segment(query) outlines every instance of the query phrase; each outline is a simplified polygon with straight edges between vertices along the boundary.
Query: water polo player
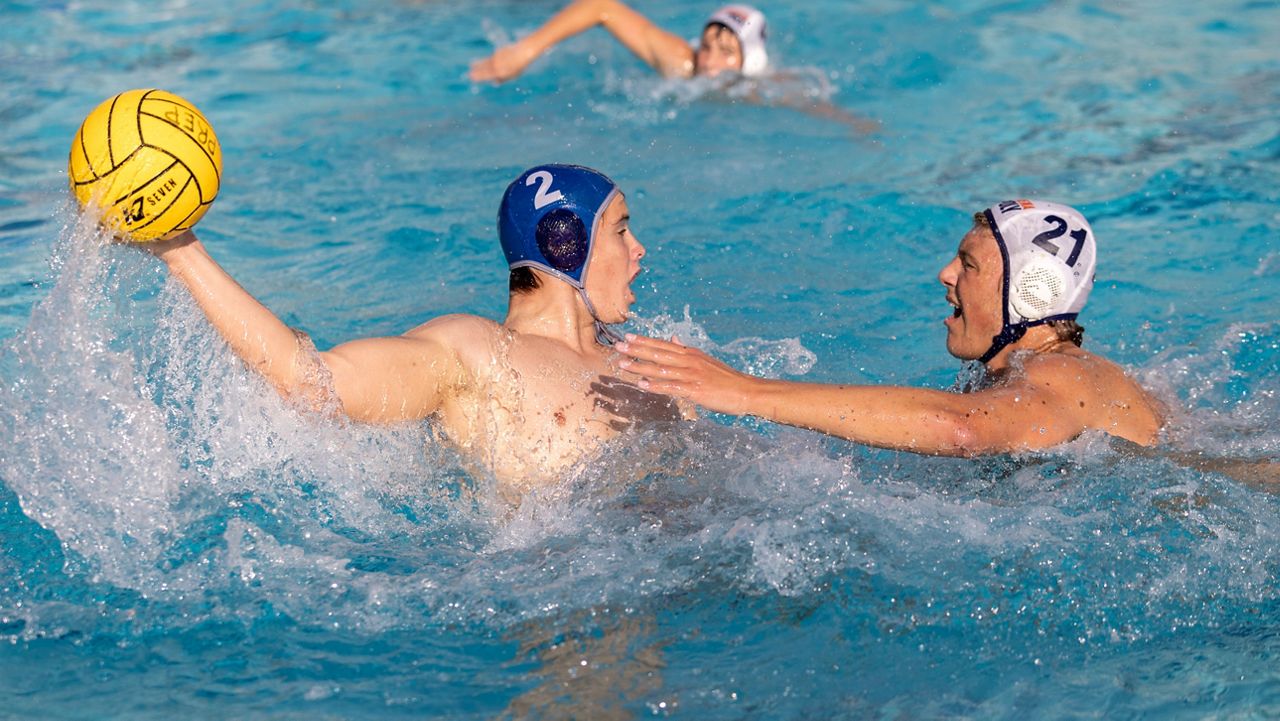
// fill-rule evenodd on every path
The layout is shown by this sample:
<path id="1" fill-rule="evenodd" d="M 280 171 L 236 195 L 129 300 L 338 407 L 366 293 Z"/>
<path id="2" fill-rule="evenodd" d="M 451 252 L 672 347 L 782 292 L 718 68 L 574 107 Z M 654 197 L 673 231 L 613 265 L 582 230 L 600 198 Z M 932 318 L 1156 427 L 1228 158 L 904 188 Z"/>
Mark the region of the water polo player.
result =
<path id="1" fill-rule="evenodd" d="M 632 232 L 626 200 L 612 180 L 595 170 L 571 165 L 542 165 L 526 171 L 507 187 L 497 221 L 510 272 L 509 310 L 503 323 L 470 315 L 444 315 L 397 336 L 354 340 L 320 353 L 248 293 L 215 262 L 192 232 L 147 246 L 186 287 L 234 352 L 288 398 L 333 398 L 345 415 L 362 422 L 391 423 L 433 418 L 448 439 L 502 481 L 520 488 L 562 477 L 564 472 L 644 413 L 674 413 L 670 399 L 641 393 L 656 403 L 633 403 L 622 409 L 616 402 L 602 403 L 591 387 L 602 377 L 616 377 L 609 326 L 626 320 L 635 297 L 631 289 L 645 251 Z"/>
<path id="2" fill-rule="evenodd" d="M 695 349 L 672 342 L 630 336 L 618 349 L 633 357 L 621 366 L 646 378 L 641 387 L 691 400 L 717 412 L 754 416 L 835 435 L 864 444 L 930 454 L 966 456 L 1047 448 L 1094 429 L 1145 446 L 1156 444 L 1163 421 L 1158 403 L 1116 364 L 1081 349 L 1083 330 L 1075 321 L 1092 288 L 1097 249 L 1092 229 L 1078 210 L 1051 202 L 1018 200 L 998 204 L 977 215 L 953 259 L 938 273 L 954 312 L 945 320 L 947 349 L 954 357 L 985 363 L 990 383 L 981 389 L 962 394 L 908 387 L 810 384 L 761 379 L 741 373 Z"/>
<path id="3" fill-rule="evenodd" d="M 471 80 L 502 82 L 516 77 L 538 57 L 563 40 L 597 26 L 602 26 L 638 57 L 663 75 L 669 77 L 714 76 L 726 71 L 733 71 L 749 77 L 762 75 L 769 66 L 766 45 L 767 30 L 764 15 L 754 8 L 744 5 L 727 5 L 716 11 L 706 20 L 697 49 L 683 38 L 659 27 L 642 14 L 617 0 L 575 0 L 534 32 L 518 41 L 498 49 L 490 56 L 472 64 L 470 74 Z"/>

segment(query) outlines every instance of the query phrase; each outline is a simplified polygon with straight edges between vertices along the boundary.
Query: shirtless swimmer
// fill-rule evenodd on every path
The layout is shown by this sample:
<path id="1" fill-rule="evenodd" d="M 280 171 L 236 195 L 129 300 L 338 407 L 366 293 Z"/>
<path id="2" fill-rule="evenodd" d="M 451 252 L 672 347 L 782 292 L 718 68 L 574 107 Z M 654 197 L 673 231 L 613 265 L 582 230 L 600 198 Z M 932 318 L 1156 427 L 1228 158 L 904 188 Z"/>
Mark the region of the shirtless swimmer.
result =
<path id="1" fill-rule="evenodd" d="M 646 251 L 631 231 L 629 211 L 621 190 L 598 171 L 571 165 L 542 165 L 523 172 L 506 190 L 499 212 L 499 235 L 510 269 L 510 308 L 503 323 L 463 314 L 438 317 L 398 336 L 352 340 L 315 355 L 293 330 L 249 294 L 215 262 L 192 232 L 147 246 L 188 289 L 209 320 L 240 358 L 260 373 L 285 397 L 326 397 L 328 375 L 342 413 L 357 421 L 386 424 L 432 418 L 450 441 L 510 489 L 519 490 L 550 481 L 619 433 L 632 418 L 619 418 L 619 405 L 602 401 L 592 387 L 602 377 L 616 377 L 616 355 L 607 345 L 613 332 L 608 326 L 625 320 L 636 297 L 630 289 Z M 648 396 L 660 403 L 629 405 L 630 411 L 673 412 L 669 399 Z"/>
<path id="2" fill-rule="evenodd" d="M 970 456 L 1042 449 L 1066 442 L 1092 429 L 1145 446 L 1156 444 L 1163 422 L 1160 404 L 1114 363 L 1080 348 L 1084 331 L 1075 322 L 1092 288 L 1097 250 L 1092 229 L 1078 210 L 1052 202 L 1018 200 L 999 203 L 978 214 L 954 257 L 938 274 L 954 313 L 946 321 L 948 350 L 954 357 L 983 362 L 993 383 L 983 389 L 961 394 L 922 388 L 817 384 L 767 380 L 743 374 L 697 350 L 675 343 L 629 335 L 617 349 L 633 358 L 621 366 L 646 378 L 641 387 L 693 401 L 716 412 L 753 416 L 815 430 L 868 445 L 936 455 Z"/>
<path id="3" fill-rule="evenodd" d="M 757 9 L 744 5 L 728 5 L 717 10 L 705 23 L 698 49 L 694 48 L 683 38 L 659 27 L 642 14 L 618 0 L 575 0 L 534 32 L 518 41 L 498 49 L 491 55 L 472 64 L 469 77 L 476 82 L 504 82 L 517 76 L 538 57 L 563 40 L 597 26 L 602 26 L 633 53 L 665 77 L 715 76 L 725 71 L 735 71 L 749 77 L 763 74 L 768 66 L 765 17 Z"/>

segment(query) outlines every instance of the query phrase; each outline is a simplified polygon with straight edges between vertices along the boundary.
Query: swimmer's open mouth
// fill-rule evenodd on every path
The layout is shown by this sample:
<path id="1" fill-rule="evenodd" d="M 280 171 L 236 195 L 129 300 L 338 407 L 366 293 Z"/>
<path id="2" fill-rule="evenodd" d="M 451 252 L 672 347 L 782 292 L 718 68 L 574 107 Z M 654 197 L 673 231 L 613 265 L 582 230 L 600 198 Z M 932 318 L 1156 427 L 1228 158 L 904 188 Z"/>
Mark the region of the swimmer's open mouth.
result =
<path id="1" fill-rule="evenodd" d="M 962 316 L 962 309 L 960 305 L 957 301 L 953 301 L 948 298 L 948 302 L 953 306 L 953 318 L 958 318 Z"/>

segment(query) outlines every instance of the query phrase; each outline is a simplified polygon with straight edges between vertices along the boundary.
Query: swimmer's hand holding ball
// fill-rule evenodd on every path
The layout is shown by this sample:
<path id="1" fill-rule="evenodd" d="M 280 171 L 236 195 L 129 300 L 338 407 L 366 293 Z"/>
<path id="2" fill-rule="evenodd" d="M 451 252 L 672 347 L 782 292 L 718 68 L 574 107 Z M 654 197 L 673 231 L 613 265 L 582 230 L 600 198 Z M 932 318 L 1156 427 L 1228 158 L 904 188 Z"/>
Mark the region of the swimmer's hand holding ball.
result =
<path id="1" fill-rule="evenodd" d="M 149 242 L 175 237 L 194 226 L 206 212 L 217 195 L 222 169 L 221 149 L 210 123 L 194 105 L 174 94 L 154 89 L 125 91 L 103 102 L 88 115 L 75 136 L 70 151 L 68 172 L 71 188 L 82 206 L 100 213 L 103 225 L 135 242 Z"/>

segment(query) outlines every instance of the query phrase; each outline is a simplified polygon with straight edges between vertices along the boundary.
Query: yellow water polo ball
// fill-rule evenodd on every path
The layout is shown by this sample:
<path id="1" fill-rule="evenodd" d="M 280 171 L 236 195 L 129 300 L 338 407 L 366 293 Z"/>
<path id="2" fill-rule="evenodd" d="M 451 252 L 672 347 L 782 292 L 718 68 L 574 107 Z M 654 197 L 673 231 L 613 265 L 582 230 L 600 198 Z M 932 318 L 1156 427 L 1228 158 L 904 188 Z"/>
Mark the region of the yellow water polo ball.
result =
<path id="1" fill-rule="evenodd" d="M 101 103 L 86 117 L 71 144 L 68 173 L 71 187 L 81 206 L 96 208 L 106 226 L 136 241 L 148 241 L 170 237 L 195 225 L 203 216 L 218 194 L 222 164 L 220 145 L 208 120 L 194 105 L 179 96 L 155 88 L 125 91 Z"/>

